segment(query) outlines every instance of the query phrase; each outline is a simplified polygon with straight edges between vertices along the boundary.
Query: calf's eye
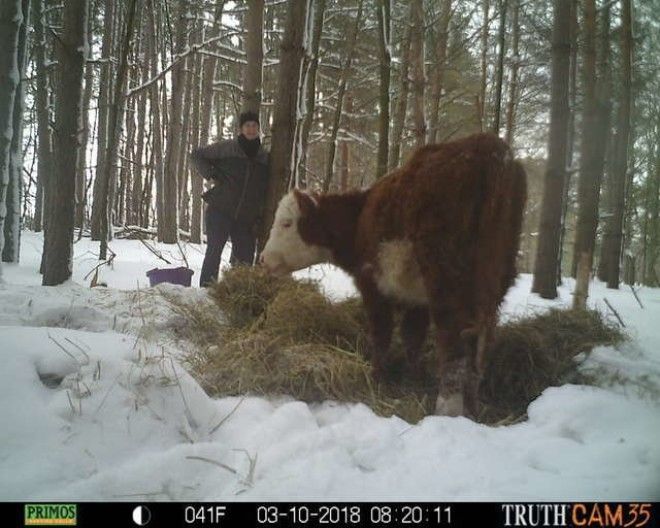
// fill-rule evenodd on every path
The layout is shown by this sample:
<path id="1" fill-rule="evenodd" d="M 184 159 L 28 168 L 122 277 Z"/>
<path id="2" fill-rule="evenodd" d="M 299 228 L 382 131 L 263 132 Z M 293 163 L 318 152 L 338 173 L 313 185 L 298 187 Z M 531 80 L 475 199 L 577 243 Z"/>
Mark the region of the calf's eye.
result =
<path id="1" fill-rule="evenodd" d="M 282 226 L 282 227 L 286 229 L 291 227 L 292 225 L 292 221 L 285 221 L 281 224 Z"/>

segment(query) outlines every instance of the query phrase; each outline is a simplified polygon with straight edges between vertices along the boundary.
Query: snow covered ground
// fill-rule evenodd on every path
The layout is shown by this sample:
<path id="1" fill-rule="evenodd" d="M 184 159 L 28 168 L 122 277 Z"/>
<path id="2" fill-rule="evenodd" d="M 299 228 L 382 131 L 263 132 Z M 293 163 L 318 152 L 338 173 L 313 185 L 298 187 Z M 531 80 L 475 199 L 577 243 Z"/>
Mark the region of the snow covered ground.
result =
<path id="1" fill-rule="evenodd" d="M 117 240 L 110 245 L 117 254 L 112 269 L 102 269 L 99 277 L 109 288 L 89 288 L 90 278 L 82 279 L 96 264 L 97 244 L 85 239 L 75 245 L 74 280 L 59 287 L 41 288 L 38 270 L 42 237 L 24 232 L 21 265 L 4 267 L 5 282 L 0 290 L 0 500 L 350 500 L 660 500 L 660 290 L 641 289 L 642 310 L 629 290 L 612 291 L 599 284 L 593 284 L 591 303 L 605 311 L 605 296 L 621 315 L 634 339 L 617 350 L 601 346 L 583 364 L 583 368 L 602 368 L 617 384 L 595 387 L 568 385 L 548 389 L 530 405 L 526 423 L 491 428 L 463 418 L 429 417 L 413 426 L 395 417 L 383 419 L 364 406 L 333 403 L 310 405 L 287 399 L 241 398 L 210 399 L 177 359 L 182 351 L 171 337 L 170 328 L 183 323 L 170 313 L 157 292 L 161 289 L 207 303 L 203 291 L 170 286 L 148 288 L 145 271 L 163 264 L 138 241 Z M 559 301 L 543 301 L 529 293 L 531 277 L 521 276 L 505 302 L 503 317 L 570 303 L 570 284 L 562 288 Z M 340 298 L 355 292 L 348 277 L 326 265 L 301 275 L 319 278 L 329 295 Z M 203 246 L 182 245 L 197 280 L 203 255 Z M 176 266 L 182 259 L 177 246 L 158 247 Z"/>

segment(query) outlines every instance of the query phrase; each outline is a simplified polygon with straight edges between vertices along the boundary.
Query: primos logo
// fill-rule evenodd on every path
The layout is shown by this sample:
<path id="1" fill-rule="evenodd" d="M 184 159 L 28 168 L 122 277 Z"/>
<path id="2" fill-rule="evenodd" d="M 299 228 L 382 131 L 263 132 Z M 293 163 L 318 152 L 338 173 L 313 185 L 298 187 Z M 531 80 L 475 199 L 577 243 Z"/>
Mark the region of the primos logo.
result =
<path id="1" fill-rule="evenodd" d="M 77 523 L 77 505 L 73 504 L 26 504 L 24 511 L 24 524 L 27 526 L 75 526 Z"/>

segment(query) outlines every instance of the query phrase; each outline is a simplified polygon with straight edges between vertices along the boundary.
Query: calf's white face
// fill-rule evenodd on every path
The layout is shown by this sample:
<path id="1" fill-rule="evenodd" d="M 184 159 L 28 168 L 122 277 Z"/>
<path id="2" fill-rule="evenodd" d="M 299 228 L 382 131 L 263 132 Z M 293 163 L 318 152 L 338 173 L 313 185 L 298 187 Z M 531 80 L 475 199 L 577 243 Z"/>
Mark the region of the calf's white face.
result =
<path id="1" fill-rule="evenodd" d="M 298 223 L 303 215 L 298 199 L 305 200 L 307 208 L 312 210 L 316 207 L 316 203 L 311 196 L 299 191 L 292 191 L 282 198 L 278 206 L 268 240 L 261 255 L 260 260 L 261 265 L 265 267 L 268 272 L 275 275 L 284 275 L 330 259 L 331 253 L 329 249 L 320 246 L 307 244 L 302 239 L 298 230 Z"/>

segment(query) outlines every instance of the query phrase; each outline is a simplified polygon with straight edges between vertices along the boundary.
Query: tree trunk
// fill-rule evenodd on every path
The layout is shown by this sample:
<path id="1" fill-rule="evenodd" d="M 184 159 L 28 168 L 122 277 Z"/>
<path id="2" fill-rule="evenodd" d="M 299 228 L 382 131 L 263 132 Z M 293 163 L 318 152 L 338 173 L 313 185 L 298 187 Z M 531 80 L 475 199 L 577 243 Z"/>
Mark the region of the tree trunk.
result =
<path id="1" fill-rule="evenodd" d="M 298 154 L 296 174 L 298 180 L 295 186 L 302 187 L 307 187 L 307 156 L 309 136 L 314 118 L 315 108 L 316 84 L 316 79 L 319 62 L 319 54 L 320 42 L 323 28 L 324 14 L 326 6 L 326 0 L 318 0 L 312 3 L 313 17 L 313 21 L 311 43 L 307 57 L 307 68 L 304 75 L 305 100 L 304 109 L 304 114 L 301 127 L 298 149 L 297 150 Z"/>
<path id="2" fill-rule="evenodd" d="M 171 80 L 171 97 L 164 169 L 164 195 L 163 218 L 158 220 L 163 223 L 163 242 L 168 243 L 176 243 L 178 239 L 178 199 L 177 195 L 179 178 L 177 171 L 179 167 L 179 142 L 182 131 L 182 113 L 185 77 L 185 71 L 180 60 L 172 69 Z M 175 49 L 176 54 L 184 53 L 187 43 L 187 20 L 188 0 L 181 0 L 177 11 L 176 22 Z"/>
<path id="3" fill-rule="evenodd" d="M 608 288 L 618 288 L 622 247 L 622 236 L 626 189 L 626 178 L 628 166 L 628 153 L 632 99 L 632 29 L 631 0 L 622 0 L 622 9 L 621 53 L 622 59 L 621 98 L 617 118 L 617 127 L 614 142 L 614 156 L 611 181 L 612 185 L 613 207 L 606 222 L 603 238 L 604 247 L 603 252 L 606 269 L 605 273 Z"/>
<path id="4" fill-rule="evenodd" d="M 498 60 L 496 74 L 496 82 L 494 108 L 494 112 L 492 130 L 495 134 L 499 135 L 501 115 L 502 91 L 504 71 L 504 57 L 506 52 L 505 43 L 506 18 L 508 6 L 508 0 L 499 0 L 500 22 L 498 34 Z"/>
<path id="5" fill-rule="evenodd" d="M 295 136 L 295 113 L 301 78 L 301 68 L 306 45 L 304 32 L 310 0 L 292 0 L 288 5 L 284 33 L 282 40 L 277 91 L 272 131 L 272 141 L 270 159 L 270 177 L 263 219 L 258 240 L 259 252 L 264 248 L 279 200 L 289 188 L 291 179 L 291 162 Z"/>
<path id="6" fill-rule="evenodd" d="M 123 220 L 120 220 L 126 225 L 135 225 L 134 218 L 133 189 L 135 180 L 140 178 L 140 167 L 136 151 L 137 137 L 140 132 L 138 124 L 139 117 L 137 108 L 140 100 L 140 94 L 127 100 L 126 117 L 126 139 L 124 145 L 124 157 L 126 158 L 121 168 L 126 170 L 125 175 L 119 177 L 123 185 L 122 195 L 124 203 Z M 130 62 L 128 86 L 128 90 L 140 84 L 141 74 L 139 67 L 142 63 L 141 59 L 144 51 L 141 43 L 142 27 L 140 13 L 137 13 L 137 29 Z M 142 1 L 138 0 L 138 11 L 141 11 Z"/>
<path id="7" fill-rule="evenodd" d="M 163 147 L 162 143 L 163 133 L 161 118 L 161 107 L 166 108 L 161 103 L 160 82 L 155 82 L 150 88 L 150 105 L 152 116 L 152 161 L 156 191 L 157 236 L 159 241 L 164 241 L 164 228 L 165 180 L 163 162 Z M 147 40 L 149 44 L 151 76 L 155 78 L 159 69 L 158 61 L 159 55 L 158 50 L 156 4 L 155 0 L 150 0 L 149 4 L 150 22 L 147 29 Z M 145 200 L 145 217 L 148 210 L 150 200 Z M 176 209 L 176 201 L 173 209 Z"/>
<path id="8" fill-rule="evenodd" d="M 556 269 L 559 250 L 559 241 L 561 214 L 561 201 L 565 179 L 565 171 L 567 141 L 568 107 L 568 89 L 570 58 L 570 26 L 568 22 L 570 14 L 570 3 L 563 0 L 554 0 L 554 18 L 552 36 L 552 73 L 550 126 L 547 167 L 545 176 L 538 242 L 532 290 L 544 298 L 557 298 L 557 288 Z"/>
<path id="9" fill-rule="evenodd" d="M 27 26 L 29 18 L 29 0 L 21 0 L 21 7 L 22 19 L 20 25 L 16 52 L 18 81 L 15 93 L 12 116 L 12 130 L 11 145 L 9 154 L 8 179 L 6 198 L 4 225 L 4 247 L 0 242 L 2 262 L 18 263 L 20 252 L 21 218 L 21 207 L 23 172 L 23 123 L 24 101 L 24 78 L 26 59 Z M 2 225 L 3 207 L 0 201 L 0 226 Z M 0 198 L 2 193 L 0 189 Z"/>
<path id="10" fill-rule="evenodd" d="M 635 176 L 638 172 L 636 160 L 635 138 L 636 128 L 634 120 L 636 116 L 634 112 L 631 112 L 631 119 L 629 139 L 629 149 L 627 178 L 625 184 L 625 196 L 623 218 L 623 235 L 621 253 L 622 251 L 623 279 L 625 284 L 630 285 L 635 283 L 637 275 L 637 264 L 638 260 L 635 254 L 637 250 L 636 238 L 637 226 L 636 218 L 638 214 L 638 209 L 637 205 L 638 197 L 638 192 L 635 192 L 634 184 Z"/>
<path id="11" fill-rule="evenodd" d="M 334 173 L 334 163 L 337 144 L 337 138 L 341 121 L 344 98 L 346 91 L 347 82 L 351 72 L 351 67 L 356 43 L 362 16 L 363 0 L 359 0 L 358 4 L 358 8 L 354 24 L 346 44 L 346 54 L 340 75 L 337 94 L 337 99 L 328 146 L 328 155 L 326 163 L 322 188 L 323 192 L 327 192 L 330 187 Z"/>
<path id="12" fill-rule="evenodd" d="M 379 72 L 379 95 L 378 142 L 376 179 L 387 173 L 389 142 L 390 102 L 391 62 L 391 0 L 380 0 L 376 3 L 378 26 Z"/>
<path id="13" fill-rule="evenodd" d="M 350 186 L 350 141 L 347 137 L 340 141 L 340 169 L 339 188 L 340 192 L 344 192 L 348 190 Z M 346 97 L 346 112 L 349 116 L 353 111 L 353 97 L 349 92 Z M 349 128 L 350 125 L 346 127 Z"/>
<path id="14" fill-rule="evenodd" d="M 644 277 L 643 281 L 645 285 L 656 287 L 660 284 L 655 269 L 656 263 L 660 254 L 660 137 L 656 137 L 656 144 L 654 162 L 655 170 L 650 170 L 647 185 L 649 186 L 648 193 L 648 210 L 647 217 L 649 225 L 648 244 L 644 261 Z"/>
<path id="15" fill-rule="evenodd" d="M 195 56 L 193 55 L 187 57 L 185 61 L 184 80 L 185 82 L 182 111 L 182 123 L 181 134 L 178 143 L 179 152 L 177 156 L 178 167 L 177 172 L 179 179 L 178 185 L 179 207 L 179 227 L 185 231 L 189 231 L 189 207 L 190 197 L 188 189 L 189 180 L 188 165 L 188 153 L 190 142 L 190 135 L 192 107 L 193 84 L 193 75 Z"/>
<path id="16" fill-rule="evenodd" d="M 603 137 L 602 123 L 599 123 L 599 111 L 596 95 L 596 0 L 584 0 L 584 8 L 583 19 L 584 23 L 583 62 L 583 105 L 580 177 L 578 183 L 578 210 L 574 256 L 577 260 L 576 289 L 573 306 L 577 309 L 585 309 L 588 292 L 588 285 L 592 267 L 598 216 L 598 207 L 600 184 L 605 152 L 602 146 Z M 581 270 L 580 266 L 586 266 L 587 270 Z M 586 284 L 581 283 L 586 280 Z"/>
<path id="17" fill-rule="evenodd" d="M 154 181 L 155 174 L 154 149 L 153 139 L 147 144 L 148 156 L 144 159 L 147 159 L 147 172 L 145 176 L 145 182 L 142 195 L 142 208 L 141 215 L 142 219 L 141 226 L 145 228 L 149 228 L 156 215 L 151 216 L 152 208 L 152 204 Z M 158 210 L 159 204 L 162 204 L 162 200 L 156 200 L 156 211 Z M 150 144 L 152 148 L 148 148 Z M 157 229 L 157 236 L 159 234 Z"/>
<path id="18" fill-rule="evenodd" d="M 601 72 L 596 90 L 598 101 L 600 118 L 603 123 L 598 126 L 604 126 L 607 132 L 606 141 L 607 146 L 614 147 L 610 133 L 612 85 L 610 66 L 610 43 L 609 39 L 610 23 L 610 10 L 609 6 L 602 10 L 603 15 L 601 35 L 601 54 L 599 68 Z M 603 190 L 604 203 L 603 210 L 604 216 L 613 210 L 614 205 L 613 188 L 612 182 L 613 170 L 612 164 L 613 157 L 610 152 L 609 165 L 604 173 Z M 601 242 L 597 275 L 600 281 L 607 281 L 607 259 L 606 254 L 608 245 Z M 601 148 L 607 148 L 605 144 Z"/>
<path id="19" fill-rule="evenodd" d="M 120 53 L 120 60 L 114 84 L 113 94 L 108 114 L 108 141 L 100 188 L 100 196 L 101 202 L 100 206 L 105 213 L 101 216 L 100 235 L 100 252 L 99 259 L 104 261 L 107 257 L 107 243 L 112 237 L 112 217 L 114 190 L 116 185 L 119 145 L 125 106 L 125 92 L 128 70 L 128 55 L 133 35 L 133 30 L 137 5 L 137 0 L 129 0 L 125 32 Z"/>
<path id="20" fill-rule="evenodd" d="M 36 186 L 35 195 L 34 211 L 32 220 L 31 227 L 34 232 L 39 232 L 42 230 L 43 220 L 43 215 L 44 191 L 43 181 L 37 170 L 35 186 Z M 38 144 L 37 146 L 37 152 L 38 150 Z"/>
<path id="21" fill-rule="evenodd" d="M 94 64 L 89 61 L 86 65 L 85 74 L 83 102 L 81 121 L 81 147 L 78 156 L 78 164 L 77 168 L 75 220 L 75 227 L 80 228 L 80 235 L 84 226 L 84 222 L 86 203 L 86 180 L 87 146 L 89 138 L 89 111 L 93 88 L 94 80 Z M 91 53 L 92 45 L 92 22 L 94 18 L 93 14 L 89 17 L 88 38 L 88 47 Z"/>
<path id="22" fill-rule="evenodd" d="M 586 303 L 588 296 L 588 289 L 590 278 L 590 260 L 588 252 L 582 252 L 579 257 L 577 268 L 575 287 L 573 295 L 573 309 L 586 309 Z"/>
<path id="23" fill-rule="evenodd" d="M 37 183 L 38 187 L 35 208 L 35 220 L 34 231 L 39 232 L 45 223 L 44 219 L 46 215 L 44 195 L 47 194 L 49 168 L 51 164 L 51 146 L 50 115 L 48 101 L 48 82 L 46 66 L 46 43 L 43 25 L 43 0 L 33 0 L 33 24 L 35 49 L 34 47 L 36 78 L 36 90 L 35 99 L 37 119 Z"/>
<path id="24" fill-rule="evenodd" d="M 569 106 L 567 158 L 567 166 L 572 168 L 574 155 L 575 133 L 575 119 L 577 111 L 577 89 L 578 39 L 579 29 L 577 13 L 578 11 L 578 0 L 570 0 L 571 8 L 570 22 L 571 41 L 569 87 Z M 566 225 L 569 206 L 569 192 L 571 185 L 572 175 L 572 171 L 567 171 L 562 196 L 562 209 L 559 248 L 559 255 L 557 261 L 557 283 L 562 284 L 562 269 L 565 243 L 566 239 Z M 571 276 L 575 278 L 576 266 L 571 266 Z"/>
<path id="25" fill-rule="evenodd" d="M 509 92 L 509 96 L 507 108 L 506 127 L 505 140 L 512 149 L 514 146 L 515 114 L 518 96 L 518 77 L 520 65 L 519 46 L 520 29 L 519 24 L 519 16 L 520 0 L 513 0 L 512 39 L 512 51 L 513 55 L 512 59 Z"/>
<path id="26" fill-rule="evenodd" d="M 213 84 L 217 62 L 217 58 L 213 56 L 204 56 L 203 61 L 202 104 L 200 134 L 200 145 L 206 145 L 209 139 L 211 124 L 211 118 L 213 111 Z M 222 1 L 216 4 L 215 18 L 213 27 L 209 36 L 211 38 L 218 36 L 220 32 L 220 27 L 224 5 Z"/>
<path id="27" fill-rule="evenodd" d="M 61 284 L 71 277 L 72 269 L 76 166 L 79 147 L 78 136 L 82 102 L 83 77 L 87 47 L 86 31 L 87 27 L 88 0 L 70 0 L 64 4 L 63 21 L 63 30 L 57 41 L 58 68 L 55 109 L 54 160 L 54 177 L 53 192 L 51 196 L 51 222 L 45 234 L 44 247 L 44 265 L 43 284 L 48 286 Z"/>
<path id="28" fill-rule="evenodd" d="M 483 24 L 481 30 L 481 65 L 480 88 L 478 103 L 479 122 L 481 131 L 486 130 L 486 124 L 487 106 L 486 102 L 487 90 L 487 70 L 488 42 L 489 32 L 490 0 L 483 0 Z"/>
<path id="29" fill-rule="evenodd" d="M 408 24 L 401 47 L 400 76 L 398 92 L 393 119 L 391 144 L 391 148 L 389 154 L 388 169 L 392 170 L 398 166 L 400 162 L 402 135 L 406 118 L 410 83 L 409 78 L 409 69 L 411 58 L 412 27 Z"/>
<path id="30" fill-rule="evenodd" d="M 210 56 L 203 56 L 203 75 L 201 91 L 201 117 L 199 145 L 206 145 L 209 141 L 214 97 L 213 84 L 215 76 L 217 61 L 216 57 Z M 220 27 L 224 6 L 224 2 L 217 2 L 214 21 L 209 37 L 214 37 L 220 35 Z M 204 225 L 201 218 L 202 214 L 203 205 L 199 196 L 193 203 L 193 218 L 200 217 L 200 226 L 199 240 L 201 241 Z M 203 189 L 203 182 L 199 175 L 195 174 L 193 177 L 193 194 L 195 197 L 197 193 L 201 196 Z"/>
<path id="31" fill-rule="evenodd" d="M 195 146 L 199 145 L 200 129 L 202 77 L 202 56 L 197 53 L 194 59 L 192 89 L 193 89 L 192 104 L 192 126 L 190 143 L 186 146 Z M 203 183 L 202 178 L 197 174 L 191 171 L 191 188 L 192 210 L 190 220 L 190 241 L 193 243 L 201 243 L 202 203 L 201 195 L 203 192 Z M 200 41 L 204 40 L 203 30 L 200 35 Z"/>
<path id="32" fill-rule="evenodd" d="M 19 82 L 19 64 L 18 50 L 21 27 L 24 23 L 21 0 L 4 1 L 0 10 L 0 253 L 2 253 L 4 242 L 5 203 L 10 177 L 10 163 L 14 123 L 13 117 Z M 2 267 L 0 263 L 0 280 L 2 280 Z"/>
<path id="33" fill-rule="evenodd" d="M 350 174 L 349 159 L 350 155 L 349 150 L 349 142 L 345 140 L 340 142 L 340 171 L 339 191 L 344 192 L 348 189 L 349 183 L 349 175 Z"/>
<path id="34" fill-rule="evenodd" d="M 247 64 L 244 69 L 243 94 L 242 112 L 251 111 L 259 114 L 262 97 L 263 71 L 263 35 L 264 13 L 264 0 L 253 0 L 248 3 L 248 8 L 245 21 L 245 27 L 247 31 L 247 35 L 245 45 Z"/>
<path id="35" fill-rule="evenodd" d="M 426 81 L 424 64 L 425 58 L 425 49 L 424 42 L 425 38 L 424 27 L 424 15 L 423 0 L 411 0 L 412 39 L 411 44 L 412 78 L 413 104 L 413 114 L 415 143 L 418 147 L 425 144 L 426 136 L 426 123 L 424 94 Z"/>
<path id="36" fill-rule="evenodd" d="M 145 152 L 145 140 L 147 124 L 146 118 L 148 91 L 144 90 L 138 96 L 136 105 L 137 109 L 137 115 L 135 116 L 137 124 L 137 133 L 136 146 L 134 158 L 135 163 L 134 168 L 134 174 L 132 182 L 132 186 L 129 191 L 131 194 L 131 206 L 128 221 L 131 225 L 142 225 L 143 219 L 142 211 L 144 206 L 142 202 L 143 188 L 143 176 L 145 165 L 144 160 Z M 149 19 L 142 22 L 142 29 L 137 45 L 140 52 L 140 55 L 144 57 L 142 61 L 141 75 L 138 75 L 138 82 L 145 82 L 150 79 L 149 60 L 149 43 L 145 41 L 148 33 Z"/>
<path id="37" fill-rule="evenodd" d="M 442 94 L 446 65 L 449 30 L 449 25 L 451 18 L 451 0 L 442 0 L 438 29 L 436 39 L 435 69 L 433 74 L 433 78 L 430 101 L 431 104 L 429 118 L 428 143 L 435 143 L 437 139 L 439 128 L 439 113 L 440 101 Z"/>
<path id="38" fill-rule="evenodd" d="M 108 201 L 107 190 L 105 196 L 101 196 L 101 188 L 103 184 L 103 177 L 108 138 L 108 123 L 109 103 L 112 97 L 111 88 L 111 82 L 113 69 L 112 64 L 113 37 L 116 8 L 116 2 L 105 2 L 103 37 L 101 56 L 102 63 L 99 84 L 99 93 L 97 101 L 98 111 L 97 146 L 97 156 L 93 191 L 91 221 L 91 240 L 101 240 L 101 230 L 102 218 L 106 213 L 104 204 Z"/>
<path id="39" fill-rule="evenodd" d="M 224 120 L 224 115 L 226 115 L 226 101 L 221 95 L 219 91 L 215 92 L 214 91 L 215 101 L 214 107 L 215 111 L 215 118 L 216 136 L 219 140 L 222 136 L 222 131 Z M 219 67 L 219 71 L 221 71 Z"/>

